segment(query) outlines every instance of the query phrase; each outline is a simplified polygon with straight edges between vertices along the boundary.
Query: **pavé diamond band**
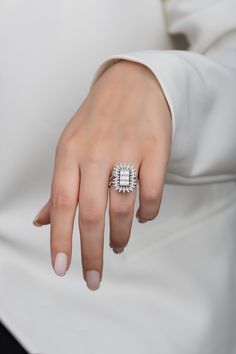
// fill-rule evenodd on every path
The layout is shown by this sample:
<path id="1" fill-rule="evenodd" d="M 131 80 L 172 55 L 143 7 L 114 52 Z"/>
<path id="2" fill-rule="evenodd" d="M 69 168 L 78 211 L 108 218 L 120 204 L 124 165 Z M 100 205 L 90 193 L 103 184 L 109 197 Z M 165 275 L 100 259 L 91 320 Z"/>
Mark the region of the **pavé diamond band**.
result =
<path id="1" fill-rule="evenodd" d="M 132 164 L 120 163 L 114 166 L 112 173 L 109 180 L 109 187 L 113 187 L 116 191 L 125 193 L 126 192 L 128 193 L 132 191 L 136 188 L 137 182 L 136 169 Z"/>

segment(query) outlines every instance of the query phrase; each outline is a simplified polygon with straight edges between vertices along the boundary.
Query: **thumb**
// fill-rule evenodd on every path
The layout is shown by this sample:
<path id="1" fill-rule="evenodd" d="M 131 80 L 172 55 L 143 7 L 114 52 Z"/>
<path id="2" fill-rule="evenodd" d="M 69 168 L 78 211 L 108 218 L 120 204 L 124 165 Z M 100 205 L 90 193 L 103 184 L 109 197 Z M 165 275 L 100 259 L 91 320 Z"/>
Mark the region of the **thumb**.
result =
<path id="1" fill-rule="evenodd" d="M 43 206 L 39 212 L 35 217 L 33 221 L 33 225 L 34 225 L 38 227 L 45 225 L 51 224 L 50 223 L 50 212 L 49 214 L 50 209 L 50 205 L 51 199 L 49 199 L 47 203 Z"/>

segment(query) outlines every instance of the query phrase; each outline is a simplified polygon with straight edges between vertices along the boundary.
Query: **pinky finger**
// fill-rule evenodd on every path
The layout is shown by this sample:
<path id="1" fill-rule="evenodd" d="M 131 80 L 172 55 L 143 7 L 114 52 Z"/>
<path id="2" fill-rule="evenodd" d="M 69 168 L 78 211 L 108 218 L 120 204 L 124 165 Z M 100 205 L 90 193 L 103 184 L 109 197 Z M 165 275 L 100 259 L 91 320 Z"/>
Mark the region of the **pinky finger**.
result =
<path id="1" fill-rule="evenodd" d="M 51 199 L 50 197 L 47 203 L 46 203 L 35 217 L 33 221 L 33 225 L 39 227 L 50 224 L 50 215 L 49 213 L 50 209 Z"/>

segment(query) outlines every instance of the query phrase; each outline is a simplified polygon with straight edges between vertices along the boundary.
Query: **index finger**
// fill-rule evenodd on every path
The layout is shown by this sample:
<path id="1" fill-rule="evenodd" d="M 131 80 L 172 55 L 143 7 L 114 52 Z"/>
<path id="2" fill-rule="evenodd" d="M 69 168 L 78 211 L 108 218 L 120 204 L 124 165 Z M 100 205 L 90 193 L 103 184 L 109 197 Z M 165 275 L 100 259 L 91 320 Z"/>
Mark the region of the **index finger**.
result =
<path id="1" fill-rule="evenodd" d="M 66 152 L 66 148 L 60 147 L 57 152 L 55 160 L 55 167 L 52 181 L 51 194 L 50 217 L 50 235 L 51 259 L 53 267 L 57 275 L 62 276 L 68 269 L 71 261 L 72 243 L 72 236 L 75 213 L 78 202 L 79 184 L 79 167 L 77 162 L 70 153 Z"/>

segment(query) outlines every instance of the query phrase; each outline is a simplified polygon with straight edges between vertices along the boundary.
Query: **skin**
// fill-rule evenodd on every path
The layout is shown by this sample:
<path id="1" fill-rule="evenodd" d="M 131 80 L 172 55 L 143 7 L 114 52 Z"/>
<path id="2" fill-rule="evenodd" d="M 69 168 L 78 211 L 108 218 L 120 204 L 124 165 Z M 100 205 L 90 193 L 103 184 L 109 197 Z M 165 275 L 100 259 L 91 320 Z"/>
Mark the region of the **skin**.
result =
<path id="1" fill-rule="evenodd" d="M 67 270 L 71 264 L 72 234 L 76 208 L 79 207 L 79 218 L 78 223 L 80 236 L 83 277 L 86 282 L 86 270 L 94 270 L 99 271 L 102 280 L 105 218 L 105 210 L 109 204 L 110 230 L 110 245 L 116 252 L 121 251 L 128 245 L 134 213 L 134 208 L 137 189 L 129 193 L 119 193 L 112 188 L 108 188 L 109 177 L 115 164 L 124 162 L 133 164 L 136 168 L 140 192 L 139 197 L 139 206 L 136 215 L 140 222 L 152 220 L 158 215 L 163 192 L 165 175 L 171 148 L 172 122 L 169 108 L 158 81 L 150 69 L 141 64 L 125 60 L 120 60 L 107 69 L 95 83 L 77 111 L 64 128 L 56 148 L 54 168 L 51 186 L 51 194 L 48 201 L 43 207 L 33 222 L 38 226 L 50 224 L 50 242 L 52 267 L 54 264 L 57 252 L 67 253 L 68 258 Z"/>

